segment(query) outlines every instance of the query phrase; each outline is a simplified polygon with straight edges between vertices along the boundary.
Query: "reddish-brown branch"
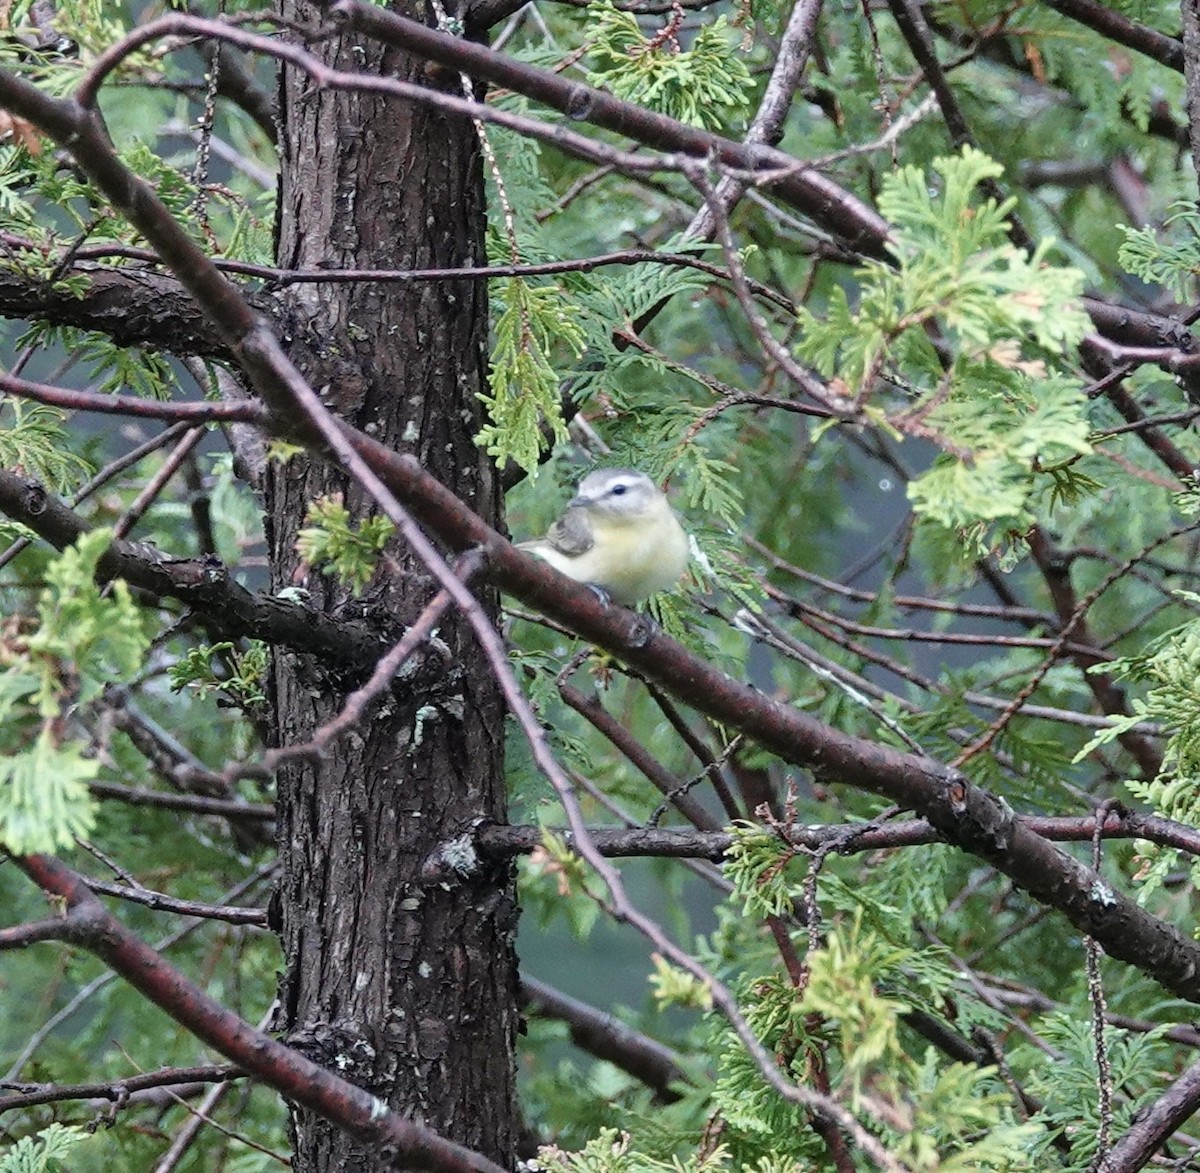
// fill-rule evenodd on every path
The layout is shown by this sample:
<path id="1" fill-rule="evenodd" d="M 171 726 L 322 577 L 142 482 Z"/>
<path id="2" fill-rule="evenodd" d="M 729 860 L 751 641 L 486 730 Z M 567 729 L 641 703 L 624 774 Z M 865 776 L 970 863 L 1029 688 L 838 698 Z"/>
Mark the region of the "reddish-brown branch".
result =
<path id="1" fill-rule="evenodd" d="M 17 859 L 18 866 L 46 892 L 63 900 L 67 909 L 60 923 L 60 935 L 104 960 L 118 974 L 197 1037 L 236 1063 L 244 1072 L 338 1125 L 362 1141 L 388 1151 L 395 1166 L 448 1172 L 502 1173 L 501 1167 L 418 1124 L 395 1115 L 381 1100 L 345 1081 L 259 1031 L 213 1000 L 107 912 L 82 878 L 51 856 L 28 856 Z"/>
<path id="2" fill-rule="evenodd" d="M 1111 1149 L 1096 1173 L 1134 1173 L 1147 1165 L 1158 1150 L 1200 1107 L 1200 1062 L 1191 1066 L 1148 1106 L 1140 1111 L 1130 1127 Z"/>
<path id="3" fill-rule="evenodd" d="M 742 814 L 733 795 L 721 773 L 722 768 L 734 743 L 724 751 L 720 760 L 712 751 L 702 738 L 692 730 L 685 717 L 662 691 L 650 684 L 648 690 L 651 696 L 680 738 L 698 760 L 709 780 L 727 816 L 734 820 L 741 818 Z"/>
<path id="4" fill-rule="evenodd" d="M 591 828 L 589 832 L 596 847 L 608 857 L 696 858 L 722 862 L 734 840 L 728 832 L 636 827 L 627 829 Z M 788 843 L 815 852 L 835 844 L 839 854 L 854 854 L 946 842 L 929 822 L 919 818 L 885 823 L 860 830 L 846 825 L 814 826 L 791 825 L 785 830 Z M 1101 834 L 1105 839 L 1142 839 L 1200 857 L 1200 831 L 1183 824 L 1122 809 L 1107 812 Z M 476 829 L 473 845 L 487 858 L 504 859 L 534 851 L 543 844 L 544 826 L 504 826 L 488 825 Z M 1031 832 L 1054 842 L 1091 842 L 1096 821 L 1090 816 L 1019 816 L 1018 821 Z M 555 832 L 570 842 L 570 831 L 556 828 Z"/>
<path id="5" fill-rule="evenodd" d="M 35 943 L 67 939 L 67 931 L 61 918 L 51 918 L 0 929 L 0 951 L 24 948 Z"/>
<path id="6" fill-rule="evenodd" d="M 267 414 L 261 404 L 250 400 L 234 403 L 202 402 L 182 403 L 161 401 L 117 394 L 112 395 L 52 386 L 16 377 L 0 371 L 0 392 L 70 411 L 83 411 L 176 422 L 202 423 L 235 421 L 262 424 Z"/>
<path id="7" fill-rule="evenodd" d="M 1188 483 L 1193 479 L 1195 471 L 1194 463 L 1178 446 L 1173 443 L 1159 427 L 1147 420 L 1145 414 L 1121 384 L 1117 384 L 1106 393 L 1107 398 L 1128 423 L 1124 430 L 1135 430 L 1140 440 L 1147 448 L 1178 480 L 1181 486 Z M 1117 434 L 1121 429 L 1112 429 L 1106 434 Z"/>
<path id="8" fill-rule="evenodd" d="M 1187 355 L 1196 353 L 1200 341 L 1191 332 L 1185 323 L 1171 317 L 1149 313 L 1114 304 L 1092 296 L 1085 296 L 1082 300 L 1083 307 L 1104 337 L 1123 347 L 1157 347 Z"/>
<path id="9" fill-rule="evenodd" d="M 664 798 L 701 831 L 716 831 L 721 822 L 712 815 L 689 794 L 686 784 L 665 769 L 656 755 L 650 752 L 618 721 L 606 710 L 594 693 L 587 695 L 565 682 L 559 684 L 559 693 L 565 703 L 588 721 L 605 737 L 663 794 Z"/>
<path id="10" fill-rule="evenodd" d="M 163 492 L 183 464 L 188 459 L 205 436 L 205 427 L 196 426 L 189 429 L 178 441 L 139 491 L 136 497 L 121 513 L 111 526 L 114 544 L 123 541 Z"/>
<path id="11" fill-rule="evenodd" d="M 0 1097 L 0 1112 L 25 1109 L 43 1104 L 75 1100 L 108 1100 L 119 1108 L 137 1102 L 133 1098 L 136 1093 L 152 1089 L 217 1082 L 240 1078 L 243 1074 L 239 1067 L 228 1065 L 204 1065 L 187 1068 L 170 1068 L 140 1074 L 106 1083 L 67 1085 L 43 1084 L 4 1084 L 0 1086 L 17 1089 L 15 1094 Z"/>
<path id="12" fill-rule="evenodd" d="M 521 993 L 526 1011 L 534 1016 L 561 1020 L 568 1025 L 572 1042 L 592 1055 L 609 1062 L 626 1072 L 653 1090 L 658 1101 L 664 1103 L 676 1102 L 680 1097 L 673 1085 L 686 1081 L 679 1058 L 670 1048 L 631 1028 L 616 1018 L 525 974 L 521 982 Z"/>
<path id="13" fill-rule="evenodd" d="M 1108 40 L 1139 52 L 1176 72 L 1184 72 L 1184 55 L 1183 44 L 1179 39 L 1129 19 L 1116 9 L 1093 0 L 1047 0 L 1048 6 L 1093 30 Z"/>

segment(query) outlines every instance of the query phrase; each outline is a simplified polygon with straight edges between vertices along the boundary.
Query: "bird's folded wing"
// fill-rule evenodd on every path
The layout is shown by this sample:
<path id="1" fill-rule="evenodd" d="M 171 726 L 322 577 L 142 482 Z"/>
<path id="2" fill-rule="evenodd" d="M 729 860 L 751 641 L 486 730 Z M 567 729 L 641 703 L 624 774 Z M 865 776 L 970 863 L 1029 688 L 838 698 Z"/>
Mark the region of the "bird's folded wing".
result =
<path id="1" fill-rule="evenodd" d="M 580 556 L 591 550 L 594 545 L 594 536 L 590 525 L 583 511 L 578 509 L 568 509 L 549 529 L 546 540 L 557 550 L 566 556 Z"/>

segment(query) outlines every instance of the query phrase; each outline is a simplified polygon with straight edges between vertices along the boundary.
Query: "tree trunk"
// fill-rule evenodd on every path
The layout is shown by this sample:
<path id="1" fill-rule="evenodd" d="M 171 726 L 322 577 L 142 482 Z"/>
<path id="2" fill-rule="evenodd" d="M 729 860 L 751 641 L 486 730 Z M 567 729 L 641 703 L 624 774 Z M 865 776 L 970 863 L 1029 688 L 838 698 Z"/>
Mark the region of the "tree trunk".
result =
<path id="1" fill-rule="evenodd" d="M 455 886 L 421 880 L 422 865 L 434 850 L 481 819 L 504 820 L 502 699 L 467 624 L 450 612 L 417 674 L 397 682 L 360 729 L 337 740 L 323 760 L 290 764 L 278 773 L 280 881 L 275 905 L 287 963 L 281 986 L 281 1023 L 289 1042 L 418 1120 L 506 1165 L 512 1164 L 516 1124 L 513 1049 L 516 1019 L 515 902 L 509 871 L 484 871 Z M 380 96 L 318 88 L 308 76 L 288 67 L 281 85 L 283 152 L 278 257 L 284 268 L 423 268 L 482 265 L 485 210 L 479 146 L 470 122 Z M 400 451 L 410 452 L 493 523 L 501 509 L 494 470 L 473 442 L 486 375 L 486 287 L 481 281 L 294 285 L 283 330 L 307 376 L 340 415 Z M 361 494 L 327 466 L 300 457 L 272 465 L 267 488 L 272 589 L 301 585 L 324 610 L 377 623 L 383 652 L 435 593 L 428 572 L 403 548 L 392 549 L 401 573 L 381 571 L 358 600 L 332 579 L 301 564 L 293 545 L 309 503 L 319 495 L 342 492 L 356 521 L 372 513 Z M 301 742 L 336 713 L 357 684 L 309 657 L 279 653 L 273 671 L 276 736 L 281 744 Z M 382 1169 L 387 1164 L 305 1110 L 293 1113 L 296 1170 Z M 340 38 L 312 46 L 332 67 L 429 81 L 420 64 L 371 44 Z M 286 0 L 284 15 L 317 23 L 312 6 Z"/>

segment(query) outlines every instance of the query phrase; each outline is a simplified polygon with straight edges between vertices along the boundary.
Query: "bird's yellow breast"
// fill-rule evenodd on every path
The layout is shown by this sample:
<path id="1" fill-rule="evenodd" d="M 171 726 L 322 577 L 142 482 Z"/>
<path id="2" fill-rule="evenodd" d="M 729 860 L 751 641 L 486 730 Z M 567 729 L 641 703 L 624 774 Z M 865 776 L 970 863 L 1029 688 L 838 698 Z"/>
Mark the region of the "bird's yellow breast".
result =
<path id="1" fill-rule="evenodd" d="M 547 542 L 529 543 L 531 550 L 576 581 L 593 583 L 602 588 L 617 602 L 628 605 L 674 585 L 686 570 L 689 554 L 688 539 L 674 512 L 664 500 L 641 516 L 614 518 L 589 509 L 587 518 L 593 539 L 592 547 L 579 555 L 567 555 Z"/>

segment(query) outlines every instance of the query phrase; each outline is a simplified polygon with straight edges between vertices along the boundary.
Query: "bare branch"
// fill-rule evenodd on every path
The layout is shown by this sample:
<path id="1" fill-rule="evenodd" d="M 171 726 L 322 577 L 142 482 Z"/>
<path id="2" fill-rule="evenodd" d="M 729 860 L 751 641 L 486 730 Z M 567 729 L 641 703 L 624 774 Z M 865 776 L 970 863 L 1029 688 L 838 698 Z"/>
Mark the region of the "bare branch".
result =
<path id="1" fill-rule="evenodd" d="M 521 991 L 526 1010 L 534 1016 L 558 1019 L 568 1024 L 572 1041 L 593 1056 L 608 1061 L 654 1090 L 658 1102 L 667 1103 L 679 1100 L 679 1093 L 671 1086 L 686 1080 L 678 1056 L 667 1047 L 651 1038 L 634 1030 L 616 1018 L 525 974 L 521 981 Z"/>
<path id="2" fill-rule="evenodd" d="M 730 280 L 728 270 L 690 254 L 641 249 L 629 249 L 588 256 L 536 263 L 417 269 L 395 269 L 285 268 L 213 257 L 213 266 L 223 273 L 260 279 L 280 289 L 294 285 L 315 284 L 452 282 L 467 279 L 484 280 L 592 272 L 603 267 L 651 264 L 695 269 L 722 280 Z M 152 250 L 125 245 L 96 244 L 73 249 L 69 258 L 64 250 L 58 259 L 70 274 L 81 260 L 134 259 L 156 267 L 162 263 Z M 795 304 L 780 292 L 752 279 L 749 286 L 756 295 L 789 313 L 795 313 Z M 36 245 L 29 239 L 0 231 L 0 242 L 16 249 L 33 249 Z M 113 270 L 99 266 L 88 266 L 87 273 L 129 273 L 129 269 Z M 93 328 L 104 331 L 105 322 L 97 319 Z M 59 321 L 55 315 L 48 313 L 44 316 Z M 39 258 L 44 264 L 46 259 L 39 250 Z M 5 308 L 0 298 L 0 312 Z"/>
<path id="3" fill-rule="evenodd" d="M 696 858 L 722 862 L 734 841 L 730 833 L 675 828 L 667 829 L 640 827 L 621 829 L 591 827 L 588 831 L 597 849 L 610 857 Z M 934 827 L 923 818 L 856 827 L 850 823 L 825 826 L 788 826 L 782 832 L 786 842 L 813 852 L 835 845 L 839 853 L 847 855 L 945 842 Z M 1102 838 L 1143 839 L 1200 857 L 1200 831 L 1174 821 L 1113 807 L 1105 815 L 1101 832 Z M 544 827 L 483 825 L 474 832 L 474 846 L 486 857 L 500 859 L 534 851 L 543 843 Z M 1073 817 L 1019 816 L 1018 821 L 1032 833 L 1055 842 L 1090 842 L 1095 834 L 1095 817 L 1090 815 Z M 570 842 L 570 830 L 556 827 L 553 832 Z"/>
<path id="4" fill-rule="evenodd" d="M 0 929 L 0 952 L 27 947 L 32 944 L 43 942 L 68 939 L 68 931 L 64 926 L 64 922 L 57 917 Z"/>
<path id="5" fill-rule="evenodd" d="M 224 1081 L 241 1078 L 244 1072 L 234 1065 L 210 1065 L 185 1068 L 169 1068 L 134 1075 L 107 1083 L 66 1085 L 5 1083 L 0 1086 L 18 1089 L 15 1095 L 0 1097 L 0 1113 L 69 1100 L 108 1100 L 119 1108 L 137 1102 L 132 1097 L 139 1092 L 155 1088 Z"/>
<path id="6" fill-rule="evenodd" d="M 137 788 L 103 782 L 89 783 L 89 790 L 98 797 L 122 802 L 136 806 L 150 806 L 233 819 L 253 819 L 261 821 L 273 821 L 275 817 L 274 807 L 268 804 L 255 804 L 227 799 L 221 799 L 189 794 L 176 794 L 144 788 Z"/>
<path id="7" fill-rule="evenodd" d="M 503 1173 L 501 1167 L 415 1122 L 401 1118 L 376 1097 L 352 1085 L 262 1033 L 213 1000 L 107 912 L 79 876 L 51 856 L 27 856 L 15 861 L 36 884 L 65 902 L 66 912 L 60 923 L 63 937 L 103 959 L 113 970 L 200 1039 L 227 1056 L 245 1072 L 344 1129 L 363 1142 L 391 1148 L 391 1162 L 398 1168 L 417 1168 L 446 1173 Z"/>
<path id="8" fill-rule="evenodd" d="M 74 263 L 69 272 L 87 275 L 89 286 L 83 298 L 43 280 L 18 274 L 7 268 L 0 274 L 0 313 L 7 317 L 40 321 L 102 332 L 120 346 L 143 346 L 179 354 L 196 354 L 212 357 L 231 357 L 227 346 L 220 341 L 206 315 L 172 276 L 133 267 L 117 269 L 94 264 Z M 40 272 L 45 259 L 39 251 L 36 260 Z"/>
<path id="9" fill-rule="evenodd" d="M 796 90 L 800 85 L 810 55 L 823 0 L 796 0 L 784 31 L 768 83 L 745 137 L 747 143 L 777 146 L 781 138 L 786 117 L 792 106 Z M 718 184 L 715 194 L 717 204 L 728 214 L 741 197 L 747 186 L 744 182 L 727 176 Z M 710 239 L 715 228 L 712 208 L 706 203 L 699 210 L 686 230 L 687 236 Z"/>
<path id="10" fill-rule="evenodd" d="M 144 888 L 115 884 L 89 877 L 83 877 L 84 881 L 92 891 L 142 905 L 157 911 L 164 911 L 198 918 L 219 920 L 226 923 L 265 927 L 267 920 L 267 913 L 265 908 L 230 905 L 210 905 L 195 901 L 184 900 Z"/>
<path id="11" fill-rule="evenodd" d="M 86 500 L 106 484 L 149 454 L 181 437 L 187 429 L 187 425 L 182 423 L 174 425 L 163 432 L 112 461 L 101 469 L 73 495 L 69 504 L 75 506 Z M 0 567 L 5 566 L 27 548 L 34 539 L 21 537 L 0 554 Z"/>
<path id="12" fill-rule="evenodd" d="M 594 692 L 589 695 L 564 682 L 559 683 L 559 693 L 565 703 L 588 721 L 604 736 L 663 794 L 664 798 L 699 830 L 713 832 L 720 826 L 720 821 L 713 816 L 690 795 L 684 781 L 674 776 L 606 710 Z"/>
<path id="13" fill-rule="evenodd" d="M 210 422 L 231 422 L 262 423 L 267 414 L 258 402 L 248 400 L 237 403 L 196 402 L 188 403 L 169 402 L 117 394 L 112 395 L 52 386 L 31 381 L 0 372 L 0 392 L 70 411 L 83 411 L 194 424 Z"/>
<path id="14" fill-rule="evenodd" d="M 888 0 L 891 12 L 909 48 L 935 95 L 952 142 L 957 149 L 977 143 L 972 133 L 934 48 L 932 35 L 920 6 L 915 0 Z M 1032 240 L 1015 214 L 1009 214 L 1009 234 L 1014 243 L 1025 249 L 1032 249 Z M 999 203 L 1003 201 L 1004 194 L 996 180 L 990 177 L 981 181 L 981 190 Z"/>

